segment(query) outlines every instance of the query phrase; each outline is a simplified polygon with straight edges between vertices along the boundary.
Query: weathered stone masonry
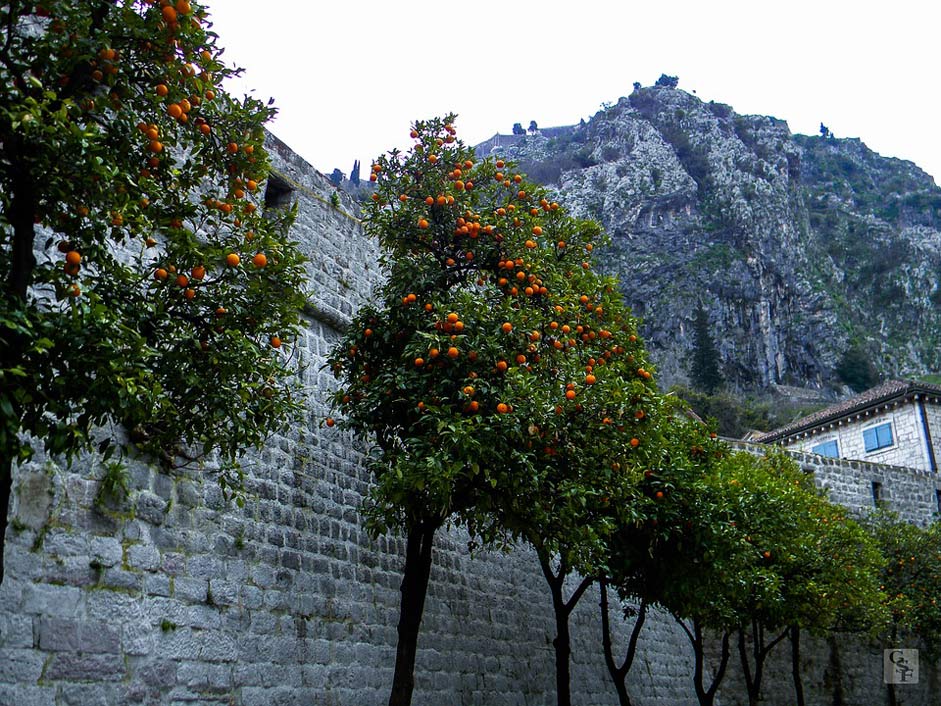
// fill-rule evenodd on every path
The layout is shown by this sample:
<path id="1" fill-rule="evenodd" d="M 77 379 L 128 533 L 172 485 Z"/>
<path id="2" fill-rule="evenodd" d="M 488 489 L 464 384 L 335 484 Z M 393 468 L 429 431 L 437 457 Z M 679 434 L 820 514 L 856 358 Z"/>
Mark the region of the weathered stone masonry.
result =
<path id="1" fill-rule="evenodd" d="M 320 428 L 333 378 L 321 366 L 339 331 L 379 277 L 375 246 L 364 237 L 348 200 L 333 208 L 330 182 L 272 137 L 277 191 L 301 203 L 294 235 L 310 258 L 309 325 L 296 347 L 302 381 L 309 392 L 308 420 L 247 459 L 249 500 L 242 511 L 225 502 L 211 473 L 198 468 L 167 475 L 140 463 L 131 465 L 132 490 L 126 502 L 96 503 L 102 469 L 94 457 L 66 468 L 41 457 L 17 470 L 6 552 L 7 577 L 0 591 L 0 706 L 182 705 L 191 703 L 248 706 L 367 706 L 385 703 L 393 663 L 403 541 L 395 537 L 371 540 L 362 529 L 357 509 L 369 483 L 355 441 L 339 431 Z M 532 552 L 468 554 L 465 536 L 454 530 L 438 542 L 418 657 L 416 705 L 545 706 L 554 702 L 552 637 L 554 630 L 548 592 Z M 640 706 L 694 704 L 686 637 L 666 618 L 657 614 L 645 628 L 631 680 Z M 587 593 L 573 615 L 575 704 L 617 704 L 601 658 L 597 593 Z M 863 654 L 857 682 L 843 686 L 849 703 L 871 704 L 881 677 Z M 933 479 L 912 479 L 898 485 L 888 469 L 884 486 L 891 501 L 922 498 Z M 830 693 L 826 671 L 808 678 L 808 694 Z M 788 703 L 786 674 L 768 685 L 776 703 Z M 736 703 L 732 689 L 720 703 Z"/>

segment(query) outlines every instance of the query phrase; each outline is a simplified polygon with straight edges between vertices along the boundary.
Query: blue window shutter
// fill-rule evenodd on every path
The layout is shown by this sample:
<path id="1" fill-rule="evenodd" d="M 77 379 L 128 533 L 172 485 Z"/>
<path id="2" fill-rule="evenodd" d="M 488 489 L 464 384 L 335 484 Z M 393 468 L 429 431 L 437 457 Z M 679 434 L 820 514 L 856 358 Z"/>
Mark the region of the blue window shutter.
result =
<path id="1" fill-rule="evenodd" d="M 838 442 L 835 440 L 830 440 L 815 446 L 811 449 L 813 453 L 828 457 L 835 458 L 839 458 L 839 451 Z"/>
<path id="2" fill-rule="evenodd" d="M 890 422 L 863 431 L 865 450 L 869 452 L 894 445 L 894 440 Z"/>
<path id="3" fill-rule="evenodd" d="M 867 452 L 872 451 L 878 448 L 876 432 L 875 428 L 874 428 L 864 430 L 863 434 L 864 438 L 865 449 Z"/>

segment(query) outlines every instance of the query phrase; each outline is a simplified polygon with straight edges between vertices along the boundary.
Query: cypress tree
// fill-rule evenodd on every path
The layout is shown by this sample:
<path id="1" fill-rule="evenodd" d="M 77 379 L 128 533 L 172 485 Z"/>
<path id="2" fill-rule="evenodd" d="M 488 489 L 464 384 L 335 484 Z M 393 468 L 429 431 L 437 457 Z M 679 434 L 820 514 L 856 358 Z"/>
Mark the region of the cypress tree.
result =
<path id="1" fill-rule="evenodd" d="M 697 308 L 693 325 L 694 341 L 690 362 L 690 375 L 692 385 L 697 389 L 710 394 L 714 393 L 723 386 L 724 381 L 720 368 L 720 361 L 710 329 L 708 315 L 701 302 Z"/>

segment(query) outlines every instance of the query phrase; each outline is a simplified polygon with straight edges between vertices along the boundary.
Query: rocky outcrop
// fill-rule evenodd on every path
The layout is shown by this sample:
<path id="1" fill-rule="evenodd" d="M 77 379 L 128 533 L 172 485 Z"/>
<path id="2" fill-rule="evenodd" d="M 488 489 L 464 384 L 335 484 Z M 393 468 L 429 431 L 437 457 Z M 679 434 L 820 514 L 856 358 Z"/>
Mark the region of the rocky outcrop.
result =
<path id="1" fill-rule="evenodd" d="M 620 276 L 626 300 L 645 321 L 644 332 L 665 383 L 687 381 L 687 361 L 694 342 L 691 323 L 700 302 L 708 312 L 726 379 L 740 389 L 763 389 L 775 385 L 826 388 L 840 385 L 835 369 L 850 345 L 865 348 L 885 375 L 921 375 L 941 367 L 939 272 L 941 268 L 941 192 L 930 177 L 910 163 L 878 156 L 857 140 L 792 135 L 785 122 L 771 117 L 738 115 L 727 105 L 704 101 L 675 87 L 639 88 L 581 125 L 505 142 L 491 140 L 485 147 L 517 160 L 532 177 L 557 186 L 573 212 L 600 220 L 613 239 L 601 265 Z"/>

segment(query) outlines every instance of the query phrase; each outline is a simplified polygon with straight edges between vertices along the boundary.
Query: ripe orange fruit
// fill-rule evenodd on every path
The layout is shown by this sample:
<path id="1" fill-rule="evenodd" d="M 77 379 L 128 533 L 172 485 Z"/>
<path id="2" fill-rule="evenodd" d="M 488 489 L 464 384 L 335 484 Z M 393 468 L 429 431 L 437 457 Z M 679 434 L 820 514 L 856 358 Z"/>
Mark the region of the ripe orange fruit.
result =
<path id="1" fill-rule="evenodd" d="M 542 228 L 539 226 L 533 226 L 532 231 L 533 235 L 538 236 L 542 235 Z"/>
<path id="2" fill-rule="evenodd" d="M 163 97 L 167 95 L 169 91 L 168 87 L 164 84 L 158 84 L 155 90 L 158 96 Z"/>
<path id="3" fill-rule="evenodd" d="M 576 393 L 574 389 L 570 389 L 566 391 L 565 395 L 566 399 L 571 400 L 572 400 L 576 397 Z"/>
<path id="4" fill-rule="evenodd" d="M 282 343 L 281 339 L 277 335 L 270 337 L 270 342 L 272 347 L 276 348 L 280 348 Z"/>
<path id="5" fill-rule="evenodd" d="M 175 6 L 176 10 L 178 14 L 188 15 L 191 11 L 191 6 L 188 0 L 177 0 Z"/>
<path id="6" fill-rule="evenodd" d="M 467 406 L 467 410 L 472 413 L 476 413 L 479 409 L 479 404 L 476 400 L 472 400 Z"/>
<path id="7" fill-rule="evenodd" d="M 437 162 L 437 156 L 434 154 L 429 154 L 428 159 L 429 163 L 434 164 Z"/>
<path id="8" fill-rule="evenodd" d="M 508 366 L 507 362 L 503 360 L 501 360 L 496 363 L 495 368 L 500 372 L 504 372 L 507 370 Z"/>
<path id="9" fill-rule="evenodd" d="M 414 365 L 417 367 L 421 367 L 424 363 L 425 362 L 423 358 L 419 357 L 418 357 L 414 359 Z"/>
<path id="10" fill-rule="evenodd" d="M 452 312 L 447 315 L 447 319 L 448 323 L 452 323 L 452 324 L 458 321 L 459 317 L 457 313 Z"/>
<path id="11" fill-rule="evenodd" d="M 201 265 L 196 265 L 191 271 L 192 278 L 196 280 L 200 280 L 204 279 L 206 272 L 205 267 Z"/>
<path id="12" fill-rule="evenodd" d="M 452 346 L 448 348 L 447 355 L 453 359 L 457 358 L 460 354 L 459 350 L 456 347 Z"/>
<path id="13" fill-rule="evenodd" d="M 427 220 L 423 218 L 421 218 L 418 222 L 418 228 L 422 229 L 426 229 L 430 226 Z"/>
<path id="14" fill-rule="evenodd" d="M 639 439 L 635 437 L 634 437 L 629 441 L 631 447 L 636 448 L 640 443 Z"/>
<path id="15" fill-rule="evenodd" d="M 335 420 L 331 417 L 327 417 L 325 421 L 325 424 L 329 427 L 333 427 L 335 424 Z"/>
<path id="16" fill-rule="evenodd" d="M 504 333 L 508 333 L 512 331 L 513 327 L 512 323 L 508 322 L 504 322 L 501 327 L 501 328 Z"/>
<path id="17" fill-rule="evenodd" d="M 592 374 L 588 374 L 585 378 L 585 383 L 589 385 L 593 385 L 596 381 L 596 377 Z"/>
<path id="18" fill-rule="evenodd" d="M 240 263 L 240 258 L 238 254 L 234 253 L 229 253 L 226 257 L 226 264 L 231 267 L 237 267 Z"/>
<path id="19" fill-rule="evenodd" d="M 661 499 L 665 496 L 664 495 L 663 491 L 658 491 L 654 494 L 657 499 Z"/>
<path id="20" fill-rule="evenodd" d="M 167 111 L 168 115 L 174 119 L 178 119 L 183 113 L 182 107 L 178 103 L 173 103 L 168 106 Z"/>
<path id="21" fill-rule="evenodd" d="M 179 287 L 183 288 L 187 286 L 189 282 L 189 278 L 183 274 L 179 274 L 176 278 L 176 283 Z"/>
<path id="22" fill-rule="evenodd" d="M 66 255 L 66 262 L 70 265 L 79 265 L 82 259 L 80 253 L 74 250 L 70 250 Z"/>
<path id="23" fill-rule="evenodd" d="M 255 267 L 260 269 L 265 267 L 267 264 L 267 258 L 264 253 L 258 252 L 260 253 L 256 253 L 252 260 L 252 262 Z"/>
<path id="24" fill-rule="evenodd" d="M 502 402 L 497 404 L 496 411 L 500 414 L 504 414 L 508 413 L 509 409 L 508 405 Z"/>
<path id="25" fill-rule="evenodd" d="M 185 298 L 189 299 L 193 299 L 195 297 L 196 293 L 192 288 L 189 288 L 185 289 L 184 294 Z"/>
<path id="26" fill-rule="evenodd" d="M 152 140 L 149 144 L 150 151 L 155 153 L 159 153 L 163 151 L 163 147 L 162 143 L 157 140 Z"/>

